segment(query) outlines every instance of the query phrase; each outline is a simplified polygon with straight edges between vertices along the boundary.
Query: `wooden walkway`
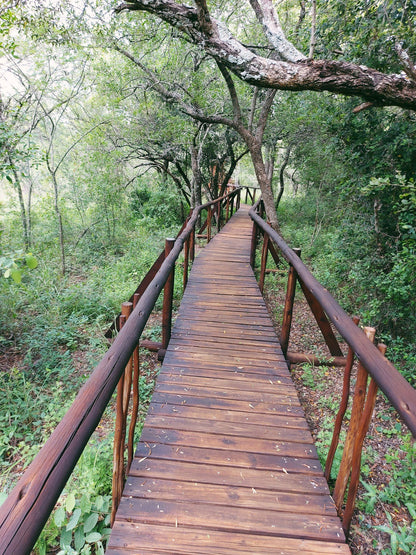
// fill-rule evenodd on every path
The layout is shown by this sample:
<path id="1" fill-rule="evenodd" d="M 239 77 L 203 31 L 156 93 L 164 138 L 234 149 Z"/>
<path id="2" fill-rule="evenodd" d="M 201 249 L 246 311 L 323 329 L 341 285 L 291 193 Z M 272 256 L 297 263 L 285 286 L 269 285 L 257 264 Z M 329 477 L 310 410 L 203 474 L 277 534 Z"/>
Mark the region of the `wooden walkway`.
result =
<path id="1" fill-rule="evenodd" d="M 152 554 L 345 554 L 350 553 L 326 483 L 306 421 L 265 305 L 249 263 L 251 223 L 244 206 L 199 255 L 194 264 L 136 453 L 125 487 L 107 550 L 110 555 Z"/>

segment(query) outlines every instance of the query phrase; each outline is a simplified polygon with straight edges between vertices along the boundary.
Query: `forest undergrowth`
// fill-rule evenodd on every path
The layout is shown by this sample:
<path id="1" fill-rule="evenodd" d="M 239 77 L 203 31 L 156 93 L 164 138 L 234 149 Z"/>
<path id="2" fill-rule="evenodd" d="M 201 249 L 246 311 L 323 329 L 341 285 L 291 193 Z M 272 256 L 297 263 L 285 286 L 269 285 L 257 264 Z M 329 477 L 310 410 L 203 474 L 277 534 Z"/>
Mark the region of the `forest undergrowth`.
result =
<path id="1" fill-rule="evenodd" d="M 1 305 L 0 370 L 3 378 L 0 393 L 0 500 L 4 498 L 66 411 L 77 392 L 109 345 L 103 335 L 123 301 L 129 297 L 158 254 L 170 230 L 147 224 L 131 230 L 117 247 L 101 255 L 73 259 L 69 273 L 63 278 L 52 265 L 50 257 L 38 255 L 39 267 L 24 275 L 21 285 L 5 279 L 1 283 Z M 416 537 L 416 496 L 415 447 L 405 426 L 380 393 L 372 423 L 365 445 L 360 489 L 349 544 L 354 555 L 415 553 Z M 114 405 L 110 405 L 84 453 L 35 549 L 36 554 L 56 553 L 73 554 L 103 553 L 109 531 Z M 342 380 L 341 369 L 321 368 L 302 365 L 291 368 L 322 462 L 324 462 L 339 401 Z M 301 246 L 307 263 L 326 284 L 340 292 L 345 307 L 345 293 L 332 276 L 331 265 L 336 257 L 331 244 L 336 236 L 334 229 L 317 225 L 316 211 L 310 210 L 310 218 L 302 218 L 303 228 L 292 221 L 293 211 L 299 211 L 299 203 L 293 202 L 286 205 L 281 213 L 282 230 L 292 246 Z M 290 350 L 323 354 L 325 345 L 298 290 Z M 266 278 L 267 300 L 277 328 L 280 322 L 284 294 L 285 278 L 273 273 Z M 142 356 L 141 367 L 142 417 L 150 398 L 159 366 L 153 354 Z M 411 345 L 404 351 L 399 348 L 405 342 L 397 337 L 391 346 L 385 331 L 379 337 L 388 343 L 388 356 L 412 379 L 414 355 Z M 157 319 L 152 318 L 146 331 L 148 339 L 159 340 L 161 330 Z M 367 318 L 370 311 L 364 307 L 362 325 L 373 324 Z M 177 280 L 175 298 L 179 302 L 181 285 Z M 326 253 L 318 264 L 317 253 Z M 340 462 L 338 452 L 335 465 Z"/>

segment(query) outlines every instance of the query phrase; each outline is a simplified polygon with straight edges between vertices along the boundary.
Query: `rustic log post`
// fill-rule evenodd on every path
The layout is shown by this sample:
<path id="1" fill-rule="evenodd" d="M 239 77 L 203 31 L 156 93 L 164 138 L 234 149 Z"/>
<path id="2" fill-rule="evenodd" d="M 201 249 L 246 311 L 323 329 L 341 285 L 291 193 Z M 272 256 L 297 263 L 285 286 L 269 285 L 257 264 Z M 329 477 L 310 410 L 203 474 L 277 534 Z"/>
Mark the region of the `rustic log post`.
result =
<path id="1" fill-rule="evenodd" d="M 302 280 L 299 280 L 302 290 L 317 323 L 324 338 L 331 355 L 336 356 L 343 356 L 343 354 L 329 321 L 322 307 L 315 297 L 305 285 Z"/>
<path id="2" fill-rule="evenodd" d="M 192 233 L 186 240 L 184 246 L 184 259 L 183 282 L 183 290 L 185 290 L 187 284 L 188 278 L 189 266 L 189 262 L 191 246 L 191 239 Z M 188 217 L 186 221 L 185 226 L 185 228 L 191 218 L 192 217 L 193 209 L 191 209 Z"/>
<path id="3" fill-rule="evenodd" d="M 336 450 L 338 446 L 340 433 L 343 419 L 347 408 L 349 398 L 351 373 L 354 361 L 354 351 L 349 346 L 344 372 L 343 387 L 339 410 L 334 425 L 333 435 L 327 457 L 324 474 L 327 481 L 329 481 L 333 462 Z M 359 317 L 355 316 L 352 319 L 357 326 L 359 323 Z"/>
<path id="4" fill-rule="evenodd" d="M 221 212 L 222 204 L 221 206 L 221 201 L 220 199 L 217 203 L 217 233 L 219 233 L 221 228 Z"/>
<path id="5" fill-rule="evenodd" d="M 241 205 L 241 189 L 238 189 L 237 192 L 237 201 L 236 210 L 239 210 Z"/>
<path id="6" fill-rule="evenodd" d="M 256 256 L 257 240 L 258 228 L 257 230 L 257 225 L 253 220 L 252 235 L 251 241 L 250 260 L 250 264 L 253 270 L 255 269 Z"/>
<path id="7" fill-rule="evenodd" d="M 164 290 L 162 321 L 162 351 L 167 348 L 171 335 L 172 313 L 172 308 L 174 285 L 174 266 L 165 285 Z M 176 239 L 171 238 L 167 238 L 165 242 L 165 257 L 167 258 L 173 247 Z"/>
<path id="8" fill-rule="evenodd" d="M 128 457 L 127 461 L 126 474 L 128 474 L 133 459 L 134 449 L 134 437 L 138 414 L 139 406 L 139 388 L 140 368 L 139 347 L 139 343 L 138 343 L 133 353 L 133 373 L 132 396 L 132 411 L 129 429 L 128 440 Z M 135 292 L 133 299 L 133 309 L 135 308 L 140 299 L 141 295 Z"/>
<path id="9" fill-rule="evenodd" d="M 334 501 L 339 513 L 340 513 L 348 481 L 350 476 L 355 438 L 359 431 L 364 405 L 367 383 L 368 375 L 367 371 L 360 361 L 358 368 L 350 421 L 339 471 L 334 489 L 333 496 Z M 367 337 L 373 342 L 375 334 L 375 329 L 370 327 L 365 327 L 364 331 Z"/>
<path id="10" fill-rule="evenodd" d="M 225 222 L 228 222 L 229 218 L 230 204 L 230 198 L 231 197 L 227 196 L 226 203 L 226 211 Z"/>
<path id="11" fill-rule="evenodd" d="M 121 498 L 124 481 L 124 447 L 126 427 L 126 417 L 125 404 L 127 385 L 129 381 L 131 386 L 131 379 L 128 378 L 128 374 L 131 369 L 131 359 L 130 359 L 117 385 L 116 410 L 115 428 L 113 454 L 112 498 L 111 526 L 114 521 L 115 515 Z M 119 320 L 119 330 L 121 330 L 125 323 L 131 310 L 131 303 L 122 303 L 122 311 Z"/>
<path id="12" fill-rule="evenodd" d="M 294 267 L 290 264 L 289 267 L 288 278 L 285 302 L 282 325 L 280 340 L 283 353 L 286 357 L 289 342 L 292 319 L 297 277 Z M 300 257 L 301 249 L 297 248 L 292 250 Z"/>
<path id="13" fill-rule="evenodd" d="M 189 238 L 189 248 L 190 258 L 191 262 L 193 262 L 195 258 L 195 227 L 194 227 L 191 232 Z"/>
<path id="14" fill-rule="evenodd" d="M 207 209 L 207 244 L 210 242 L 211 238 L 211 234 L 212 216 L 212 208 L 210 204 Z"/>
<path id="15" fill-rule="evenodd" d="M 349 530 L 354 509 L 359 482 L 362 450 L 365 437 L 368 431 L 375 405 L 378 387 L 374 379 L 372 377 L 368 387 L 367 394 L 358 432 L 355 437 L 353 449 L 351 473 L 347 499 L 342 522 L 344 532 L 347 537 Z M 379 344 L 377 347 L 384 356 L 387 348 L 385 344 Z"/>
<path id="16" fill-rule="evenodd" d="M 271 255 L 277 267 L 277 269 L 280 263 L 280 259 L 276 249 L 271 240 L 269 240 L 268 244 L 268 248 Z"/>
<path id="17" fill-rule="evenodd" d="M 248 189 L 246 186 L 245 193 L 245 204 L 247 204 L 248 200 Z"/>
<path id="18" fill-rule="evenodd" d="M 232 217 L 234 212 L 234 208 L 235 196 L 233 195 L 231 195 L 230 200 L 230 218 Z"/>
<path id="19" fill-rule="evenodd" d="M 263 242 L 261 260 L 261 266 L 259 280 L 259 288 L 261 292 L 262 293 L 263 293 L 264 287 L 266 268 L 268 255 L 269 248 L 268 250 L 269 242 L 269 235 L 265 232 L 264 231 L 263 238 Z"/>

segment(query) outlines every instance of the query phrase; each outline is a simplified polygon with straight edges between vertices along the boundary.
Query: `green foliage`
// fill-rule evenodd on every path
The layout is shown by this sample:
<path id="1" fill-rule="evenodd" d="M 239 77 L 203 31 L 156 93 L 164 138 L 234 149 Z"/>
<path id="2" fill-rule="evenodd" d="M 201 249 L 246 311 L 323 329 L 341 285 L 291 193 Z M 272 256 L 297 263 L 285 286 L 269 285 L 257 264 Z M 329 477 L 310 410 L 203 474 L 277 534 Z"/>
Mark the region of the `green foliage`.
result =
<path id="1" fill-rule="evenodd" d="M 22 277 L 27 270 L 35 269 L 39 263 L 32 253 L 26 253 L 22 250 L 11 253 L 0 255 L 0 272 L 2 272 L 4 278 L 11 278 L 15 283 L 20 284 L 22 281 Z"/>
<path id="2" fill-rule="evenodd" d="M 416 16 L 416 4 L 413 0 L 409 2 L 404 2 L 399 0 L 370 2 L 363 0 L 348 0 L 346 1 L 335 1 L 323 4 L 318 4 L 318 48 L 322 48 L 327 56 L 337 55 L 350 61 L 356 61 L 381 70 L 400 71 L 400 65 L 394 50 L 394 43 L 400 41 L 414 55 L 416 48 L 413 24 Z"/>
<path id="3" fill-rule="evenodd" d="M 416 537 L 416 506 L 411 503 L 407 503 L 406 506 L 412 518 L 411 526 L 405 525 L 399 525 L 393 522 L 392 514 L 385 512 L 388 523 L 388 525 L 376 526 L 376 529 L 386 533 L 390 536 L 390 549 L 382 549 L 380 553 L 387 555 L 395 555 L 399 553 L 415 553 Z"/>
<path id="4" fill-rule="evenodd" d="M 57 541 L 61 548 L 58 555 L 88 555 L 92 553 L 104 555 L 104 545 L 110 534 L 110 507 L 111 497 L 101 495 L 92 497 L 88 493 L 78 497 L 71 491 L 66 497 L 62 498 L 61 504 L 54 512 L 48 526 L 42 533 L 35 547 L 35 554 L 40 555 L 46 555 L 49 547 Z"/>
<path id="5" fill-rule="evenodd" d="M 165 186 L 149 187 L 146 183 L 142 183 L 130 193 L 130 205 L 133 212 L 148 228 L 153 229 L 160 227 L 167 228 L 180 225 L 182 221 L 181 207 L 180 200 L 177 193 L 173 190 Z"/>

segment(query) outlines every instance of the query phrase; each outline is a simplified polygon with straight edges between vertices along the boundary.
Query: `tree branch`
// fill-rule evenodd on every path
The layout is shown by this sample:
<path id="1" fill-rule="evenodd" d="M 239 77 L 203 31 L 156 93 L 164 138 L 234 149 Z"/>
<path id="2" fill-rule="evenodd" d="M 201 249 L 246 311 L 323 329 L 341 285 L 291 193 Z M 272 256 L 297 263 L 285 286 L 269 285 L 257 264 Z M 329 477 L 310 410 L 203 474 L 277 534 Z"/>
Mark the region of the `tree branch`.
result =
<path id="1" fill-rule="evenodd" d="M 177 3 L 173 0 L 138 0 L 121 4 L 115 11 L 121 11 L 126 9 L 147 11 L 159 17 L 170 25 L 186 34 L 191 42 L 201 47 L 218 61 L 224 64 L 235 74 L 243 80 L 255 86 L 285 90 L 299 91 L 303 90 L 326 91 L 350 96 L 357 95 L 378 105 L 394 105 L 416 110 L 416 83 L 401 75 L 386 74 L 367 67 L 342 61 L 324 60 L 302 60 L 298 62 L 290 62 L 266 59 L 246 48 L 220 23 L 212 18 L 212 35 L 209 36 L 201 31 L 198 21 L 197 11 L 193 8 Z"/>
<path id="2" fill-rule="evenodd" d="M 241 110 L 237 94 L 234 83 L 230 74 L 225 66 L 221 63 L 217 61 L 218 67 L 226 83 L 232 103 L 234 115 L 235 122 L 241 122 Z"/>
<path id="3" fill-rule="evenodd" d="M 274 48 L 279 58 L 284 61 L 295 62 L 306 59 L 306 56 L 296 49 L 294 45 L 286 39 L 285 35 L 282 28 L 276 11 L 271 0 L 250 0 L 250 3 L 255 13 L 258 20 L 262 26 L 265 34 L 269 42 Z"/>
<path id="4" fill-rule="evenodd" d="M 404 49 L 400 43 L 395 43 L 395 49 L 402 64 L 404 70 L 408 77 L 414 81 L 416 81 L 416 66 L 409 56 L 408 52 Z"/>
<path id="5" fill-rule="evenodd" d="M 313 59 L 315 50 L 316 42 L 316 8 L 317 8 L 316 4 L 316 0 L 312 0 L 312 20 L 310 36 L 310 40 L 309 55 L 308 54 L 309 59 Z"/>
<path id="6" fill-rule="evenodd" d="M 202 123 L 215 124 L 221 124 L 236 128 L 236 125 L 234 121 L 223 116 L 217 115 L 206 115 L 197 107 L 191 104 L 186 103 L 181 96 L 177 93 L 164 87 L 156 74 L 147 67 L 137 58 L 125 50 L 115 45 L 114 48 L 119 52 L 135 63 L 148 77 L 155 91 L 159 93 L 165 101 L 175 103 L 183 113 Z"/>

